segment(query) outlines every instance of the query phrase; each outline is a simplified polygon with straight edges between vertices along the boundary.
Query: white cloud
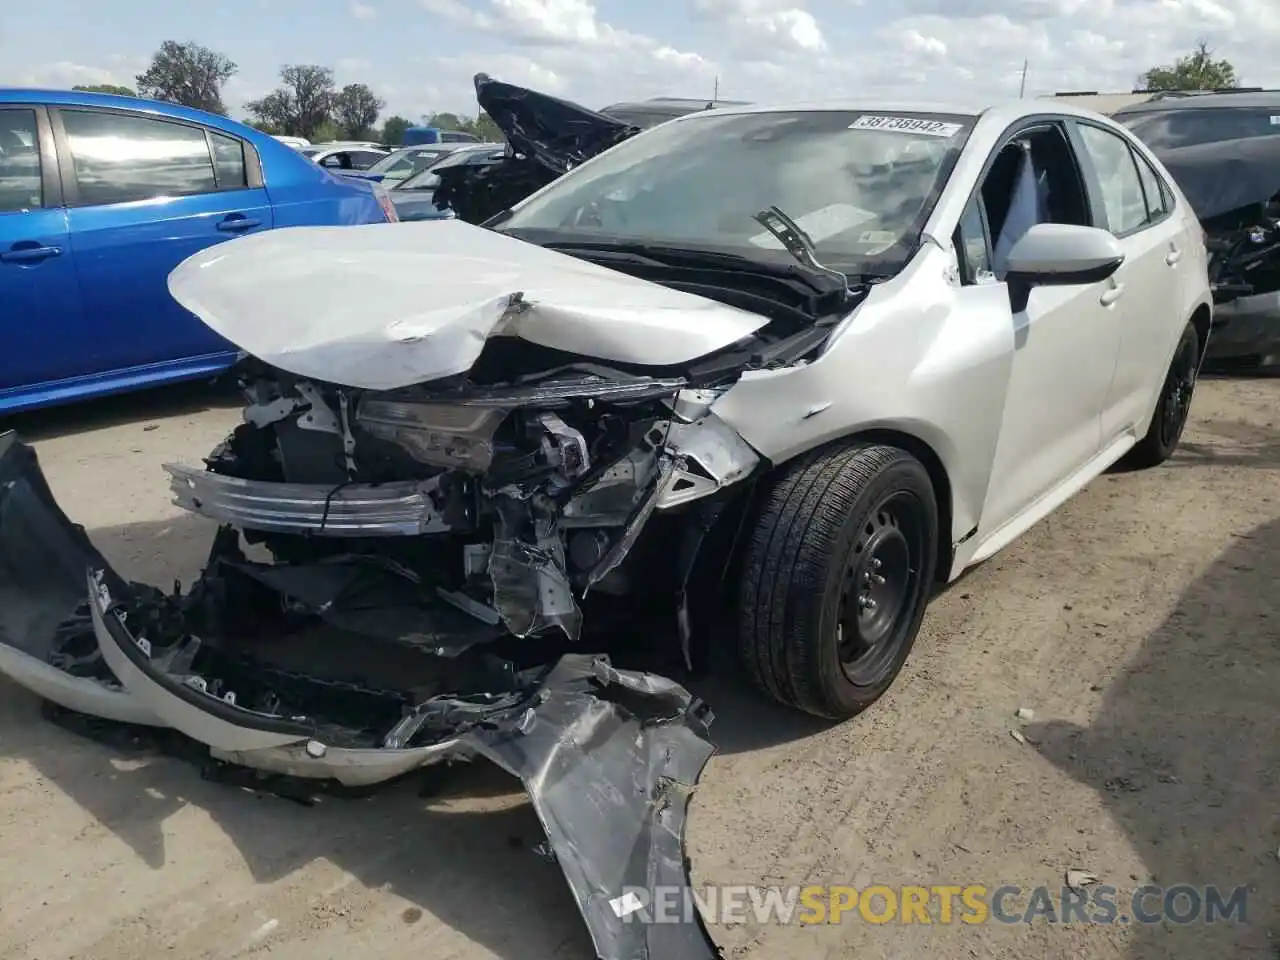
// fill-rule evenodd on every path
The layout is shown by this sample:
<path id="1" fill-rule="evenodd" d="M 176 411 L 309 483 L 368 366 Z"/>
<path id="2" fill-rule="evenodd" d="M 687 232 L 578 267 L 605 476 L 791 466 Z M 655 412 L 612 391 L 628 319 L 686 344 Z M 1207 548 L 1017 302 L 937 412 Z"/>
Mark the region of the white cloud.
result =
<path id="1" fill-rule="evenodd" d="M 713 21 L 723 25 L 736 48 L 747 55 L 767 55 L 770 51 L 815 53 L 826 49 L 826 40 L 816 18 L 801 6 L 791 5 L 781 0 L 693 0 L 692 9 L 695 16 L 707 21 Z"/>
<path id="2" fill-rule="evenodd" d="M 374 18 L 378 15 L 376 8 L 366 4 L 358 2 L 352 2 L 349 9 L 352 17 L 361 20 L 369 20 Z"/>
<path id="3" fill-rule="evenodd" d="M 432 111 L 476 112 L 472 77 L 477 71 L 594 106 L 660 95 L 710 97 L 718 79 L 721 97 L 760 101 L 876 96 L 990 100 L 1017 95 L 1025 59 L 1029 95 L 1065 90 L 1128 90 L 1144 70 L 1190 52 L 1201 39 L 1236 66 L 1242 83 L 1280 87 L 1280 0 L 901 0 L 894 5 L 844 0 L 414 0 L 401 8 L 396 28 L 430 38 L 435 26 L 448 40 L 444 54 L 400 61 L 352 43 L 335 67 L 341 78 L 369 82 L 388 100 L 388 111 L 412 117 Z M 62 86 L 83 83 L 133 83 L 146 58 L 86 60 L 79 57 L 14 72 L 21 83 Z M 225 90 L 232 108 L 274 86 L 276 62 L 246 63 Z M 357 9 L 391 9 L 379 0 L 350 0 L 348 11 L 358 17 Z M 292 61 L 288 36 L 273 38 L 281 62 Z"/>

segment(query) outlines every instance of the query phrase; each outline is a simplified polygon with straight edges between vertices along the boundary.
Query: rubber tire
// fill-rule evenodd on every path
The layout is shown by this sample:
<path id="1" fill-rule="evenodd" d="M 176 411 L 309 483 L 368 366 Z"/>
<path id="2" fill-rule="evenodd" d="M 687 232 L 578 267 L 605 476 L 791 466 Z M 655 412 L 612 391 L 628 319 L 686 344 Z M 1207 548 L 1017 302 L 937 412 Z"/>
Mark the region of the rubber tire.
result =
<path id="1" fill-rule="evenodd" d="M 760 689 L 781 703 L 819 717 L 844 720 L 865 710 L 890 687 L 910 652 L 931 594 L 937 559 L 938 511 L 932 483 L 926 468 L 909 453 L 891 446 L 859 442 L 823 448 L 783 468 L 762 497 L 751 538 L 745 549 L 738 608 L 739 654 L 747 673 Z M 874 686 L 857 687 L 847 679 L 838 661 L 837 638 L 841 584 L 847 558 L 872 509 L 894 490 L 905 490 L 919 496 L 925 539 L 919 598 L 907 612 L 909 631 L 884 680 Z"/>
<path id="2" fill-rule="evenodd" d="M 1195 381 L 1193 379 L 1191 396 L 1187 400 L 1187 412 L 1177 433 L 1169 444 L 1161 443 L 1160 428 L 1162 411 L 1169 392 L 1174 388 L 1173 371 L 1179 355 L 1189 347 L 1193 352 L 1193 366 L 1198 372 L 1200 363 L 1200 346 L 1198 334 L 1193 324 L 1188 323 L 1184 329 L 1166 375 L 1165 381 L 1157 400 L 1148 432 L 1123 459 L 1123 465 L 1133 469 L 1148 469 L 1164 463 L 1175 451 L 1185 428 L 1194 394 Z"/>

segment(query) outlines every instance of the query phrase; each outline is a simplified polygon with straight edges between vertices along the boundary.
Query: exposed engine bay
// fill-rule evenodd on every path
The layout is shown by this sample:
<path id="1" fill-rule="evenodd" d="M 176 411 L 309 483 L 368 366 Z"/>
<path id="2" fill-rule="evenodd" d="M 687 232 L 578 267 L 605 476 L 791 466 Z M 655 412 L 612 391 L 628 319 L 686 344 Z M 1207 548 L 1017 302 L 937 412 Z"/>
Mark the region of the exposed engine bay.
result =
<path id="1" fill-rule="evenodd" d="M 709 412 L 714 390 L 687 389 L 680 378 L 630 375 L 582 363 L 508 385 L 467 382 L 464 386 L 368 391 L 314 382 L 262 367 L 245 373 L 245 423 L 199 467 L 168 466 L 176 504 L 240 530 L 248 546 L 261 545 L 273 557 L 270 565 L 250 564 L 232 545 L 212 559 L 249 592 L 232 608 L 249 609 L 256 584 L 287 594 L 332 625 L 447 659 L 499 638 L 550 638 L 576 646 L 584 630 L 583 608 L 595 595 L 680 594 L 669 562 L 632 553 L 641 535 L 674 546 L 692 532 L 684 509 L 744 480 L 760 462 L 750 447 Z"/>

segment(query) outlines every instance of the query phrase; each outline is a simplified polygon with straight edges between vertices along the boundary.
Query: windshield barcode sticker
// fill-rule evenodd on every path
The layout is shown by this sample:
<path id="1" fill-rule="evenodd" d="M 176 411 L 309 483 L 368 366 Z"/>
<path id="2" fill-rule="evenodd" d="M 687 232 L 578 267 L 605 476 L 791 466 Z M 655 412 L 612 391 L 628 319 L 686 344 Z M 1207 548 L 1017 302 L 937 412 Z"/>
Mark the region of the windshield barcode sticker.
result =
<path id="1" fill-rule="evenodd" d="M 879 115 L 863 115 L 849 125 L 849 129 L 870 130 L 878 130 L 916 134 L 947 138 L 955 136 L 962 128 L 961 124 L 911 117 Z"/>

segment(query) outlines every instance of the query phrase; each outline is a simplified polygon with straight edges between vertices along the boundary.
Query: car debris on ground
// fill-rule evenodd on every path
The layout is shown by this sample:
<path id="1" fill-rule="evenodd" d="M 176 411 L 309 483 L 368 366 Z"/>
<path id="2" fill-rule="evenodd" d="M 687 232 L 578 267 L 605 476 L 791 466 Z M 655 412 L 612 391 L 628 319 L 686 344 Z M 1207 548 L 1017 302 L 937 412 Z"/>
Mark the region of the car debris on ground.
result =
<path id="1" fill-rule="evenodd" d="M 712 752 L 709 709 L 677 683 L 656 675 L 614 667 L 607 656 L 566 653 L 547 665 L 526 666 L 449 627 L 448 611 L 434 633 L 425 632 L 421 586 L 391 559 L 352 547 L 274 564 L 248 560 L 235 527 L 221 528 L 200 578 L 186 591 L 125 582 L 54 501 L 33 450 L 11 432 L 0 436 L 0 671 L 47 699 L 46 714 L 75 730 L 104 720 L 174 732 L 190 742 L 181 752 L 224 781 L 306 800 L 310 794 L 290 781 L 365 789 L 445 761 L 488 759 L 523 782 L 601 958 L 712 958 L 718 954 L 701 921 L 657 926 L 622 922 L 607 906 L 621 889 L 644 886 L 688 887 L 684 829 L 690 795 Z M 520 566 L 513 561 L 510 584 L 520 597 Z M 366 500 L 376 514 L 387 505 Z"/>

